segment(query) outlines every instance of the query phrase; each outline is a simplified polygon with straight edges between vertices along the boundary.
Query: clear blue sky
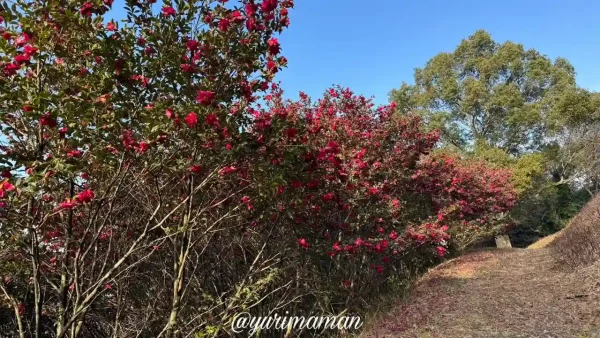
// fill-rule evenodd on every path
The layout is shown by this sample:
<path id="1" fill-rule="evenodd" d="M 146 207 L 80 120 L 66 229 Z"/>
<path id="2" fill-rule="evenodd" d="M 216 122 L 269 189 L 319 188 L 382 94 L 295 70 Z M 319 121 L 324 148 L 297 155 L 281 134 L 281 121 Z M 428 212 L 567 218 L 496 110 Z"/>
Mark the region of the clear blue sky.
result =
<path id="1" fill-rule="evenodd" d="M 427 60 L 442 51 L 452 51 L 461 40 L 479 29 L 484 29 L 490 32 L 495 40 L 501 42 L 508 40 L 521 43 L 527 48 L 534 48 L 553 59 L 559 56 L 567 58 L 576 68 L 579 86 L 600 92 L 600 0 L 350 0 L 295 0 L 295 8 L 290 12 L 291 26 L 281 35 L 282 53 L 289 59 L 288 67 L 277 76 L 288 96 L 295 98 L 301 89 L 315 98 L 333 84 L 340 84 L 366 96 L 375 96 L 375 103 L 386 103 L 389 91 L 400 86 L 403 80 L 412 83 L 414 68 L 423 66 Z M 122 1 L 115 1 L 115 10 L 121 7 Z"/>

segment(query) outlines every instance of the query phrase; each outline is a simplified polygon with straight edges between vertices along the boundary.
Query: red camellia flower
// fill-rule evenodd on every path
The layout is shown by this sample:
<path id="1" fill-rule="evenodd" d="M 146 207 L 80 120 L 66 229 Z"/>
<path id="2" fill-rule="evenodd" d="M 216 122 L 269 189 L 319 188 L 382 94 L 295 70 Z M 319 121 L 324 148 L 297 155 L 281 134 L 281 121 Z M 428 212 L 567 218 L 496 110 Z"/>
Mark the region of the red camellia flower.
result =
<path id="1" fill-rule="evenodd" d="M 15 56 L 14 59 L 13 59 L 15 63 L 20 64 L 25 63 L 30 61 L 30 56 L 27 54 L 22 54 Z"/>
<path id="2" fill-rule="evenodd" d="M 174 111 L 170 108 L 167 108 L 165 114 L 168 119 L 170 119 L 174 117 L 175 115 Z"/>
<path id="3" fill-rule="evenodd" d="M 195 126 L 198 122 L 197 114 L 194 112 L 190 112 L 185 118 L 185 123 L 191 128 Z"/>
<path id="4" fill-rule="evenodd" d="M 202 171 L 202 167 L 199 165 L 193 165 L 189 168 L 190 172 L 198 174 L 199 173 Z"/>
<path id="5" fill-rule="evenodd" d="M 15 75 L 17 71 L 21 68 L 19 64 L 15 63 L 11 63 L 4 66 L 4 72 L 9 76 Z"/>
<path id="6" fill-rule="evenodd" d="M 205 118 L 205 123 L 210 126 L 219 126 L 220 124 L 217 114 L 211 113 L 213 114 L 208 114 Z"/>
<path id="7" fill-rule="evenodd" d="M 150 144 L 147 143 L 143 141 L 139 143 L 139 147 L 138 148 L 140 153 L 143 154 L 148 150 L 150 149 Z"/>
<path id="8" fill-rule="evenodd" d="M 26 45 L 23 50 L 24 53 L 28 55 L 32 55 L 36 53 L 38 50 L 39 49 L 30 45 Z"/>
<path id="9" fill-rule="evenodd" d="M 180 66 L 181 70 L 187 73 L 194 73 L 197 71 L 197 67 L 195 65 L 191 64 L 181 64 Z"/>
<path id="10" fill-rule="evenodd" d="M 219 170 L 219 174 L 222 176 L 235 172 L 237 169 L 233 166 L 228 166 Z"/>
<path id="11" fill-rule="evenodd" d="M 447 249 L 441 246 L 437 246 L 436 249 L 436 254 L 437 252 L 438 256 L 443 257 L 446 255 L 447 251 Z"/>
<path id="12" fill-rule="evenodd" d="M 269 52 L 273 55 L 279 54 L 280 50 L 280 45 L 277 38 L 272 38 L 268 40 Z"/>
<path id="13" fill-rule="evenodd" d="M 82 156 L 82 152 L 81 151 L 76 149 L 77 150 L 72 150 L 68 152 L 67 151 L 67 156 L 70 157 L 74 158 L 78 158 Z"/>
<path id="14" fill-rule="evenodd" d="M 261 5 L 261 10 L 266 13 L 272 12 L 272 11 L 276 9 L 278 4 L 278 0 L 264 0 Z"/>
<path id="15" fill-rule="evenodd" d="M 78 194 L 75 198 L 78 201 L 82 203 L 88 203 L 92 201 L 92 200 L 95 196 L 94 192 L 91 190 L 87 189 Z"/>
<path id="16" fill-rule="evenodd" d="M 191 39 L 186 42 L 186 48 L 191 51 L 193 52 L 197 50 L 199 47 L 199 42 Z"/>
<path id="17" fill-rule="evenodd" d="M 240 11 L 236 10 L 231 15 L 231 20 L 235 23 L 239 23 L 244 21 L 244 19 Z"/>
<path id="18" fill-rule="evenodd" d="M 174 8 L 170 6 L 165 6 L 167 7 L 163 7 L 162 10 L 163 15 L 168 16 L 175 16 L 177 13 Z"/>
<path id="19" fill-rule="evenodd" d="M 305 248 L 309 248 L 310 246 L 310 245 L 306 239 L 302 238 L 300 238 L 299 240 L 298 238 L 298 243 L 301 247 Z"/>
<path id="20" fill-rule="evenodd" d="M 214 101 L 215 97 L 215 93 L 211 91 L 198 91 L 196 101 L 197 99 L 197 102 L 203 105 L 207 105 L 211 104 Z"/>
<path id="21" fill-rule="evenodd" d="M 49 113 L 45 113 L 44 115 L 40 117 L 40 124 L 43 126 L 55 127 L 56 125 L 56 121 Z"/>
<path id="22" fill-rule="evenodd" d="M 219 21 L 219 29 L 224 32 L 227 32 L 229 28 L 230 24 L 230 21 L 226 18 L 224 18 Z"/>
<path id="23" fill-rule="evenodd" d="M 66 209 L 68 210 L 72 209 L 77 206 L 77 200 L 73 199 L 73 200 L 66 199 L 65 201 L 59 204 L 59 207 L 62 209 Z"/>
<path id="24" fill-rule="evenodd" d="M 4 192 L 5 191 L 13 191 L 15 188 L 15 186 L 10 183 L 9 183 L 7 179 L 6 179 L 1 183 L 0 184 L 0 191 Z"/>
<path id="25" fill-rule="evenodd" d="M 163 15 L 168 16 L 175 16 L 176 14 L 176 12 L 174 8 L 169 6 L 165 7 L 163 7 L 162 10 Z"/>
<path id="26" fill-rule="evenodd" d="M 277 71 L 277 65 L 273 60 L 269 60 L 267 63 L 267 69 L 272 73 L 276 73 Z"/>
<path id="27" fill-rule="evenodd" d="M 92 15 L 93 5 L 93 4 L 89 2 L 85 2 L 80 9 L 80 14 L 84 16 L 89 17 Z"/>
<path id="28" fill-rule="evenodd" d="M 112 22 L 109 22 L 106 26 L 107 31 L 116 31 L 116 27 L 115 23 L 111 21 Z"/>
<path id="29" fill-rule="evenodd" d="M 251 32 L 255 30 L 256 28 L 256 24 L 255 19 L 251 18 L 246 21 L 246 26 L 247 30 Z"/>

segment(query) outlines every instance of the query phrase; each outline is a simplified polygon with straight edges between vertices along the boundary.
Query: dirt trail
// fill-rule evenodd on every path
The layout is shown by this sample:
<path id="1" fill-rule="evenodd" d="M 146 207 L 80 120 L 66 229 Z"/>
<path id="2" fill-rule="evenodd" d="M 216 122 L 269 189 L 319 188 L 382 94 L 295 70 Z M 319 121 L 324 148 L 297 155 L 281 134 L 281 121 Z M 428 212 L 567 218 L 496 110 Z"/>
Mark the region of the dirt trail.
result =
<path id="1" fill-rule="evenodd" d="M 600 270 L 597 265 L 584 270 L 568 272 L 557 268 L 547 248 L 529 249 L 487 250 L 468 254 L 445 263 L 432 270 L 419 281 L 408 299 L 404 301 L 363 335 L 363 337 L 380 337 L 467 338 L 525 337 L 564 338 L 570 337 L 585 338 L 600 337 Z"/>

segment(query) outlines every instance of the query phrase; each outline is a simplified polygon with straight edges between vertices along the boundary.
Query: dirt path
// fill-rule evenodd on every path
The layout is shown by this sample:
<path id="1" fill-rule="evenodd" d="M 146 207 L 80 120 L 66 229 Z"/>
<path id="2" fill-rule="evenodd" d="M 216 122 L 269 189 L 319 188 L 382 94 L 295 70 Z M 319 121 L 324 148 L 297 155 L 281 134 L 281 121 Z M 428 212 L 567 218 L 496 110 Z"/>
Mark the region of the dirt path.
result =
<path id="1" fill-rule="evenodd" d="M 387 316 L 366 333 L 362 337 L 394 337 L 461 338 L 474 337 L 489 338 L 504 337 L 585 338 L 600 337 L 600 270 L 597 266 L 574 272 L 567 272 L 556 267 L 547 248 L 539 249 L 529 249 L 489 250 L 471 253 L 445 263 L 426 274 L 415 287 L 409 299 L 400 304 Z"/>

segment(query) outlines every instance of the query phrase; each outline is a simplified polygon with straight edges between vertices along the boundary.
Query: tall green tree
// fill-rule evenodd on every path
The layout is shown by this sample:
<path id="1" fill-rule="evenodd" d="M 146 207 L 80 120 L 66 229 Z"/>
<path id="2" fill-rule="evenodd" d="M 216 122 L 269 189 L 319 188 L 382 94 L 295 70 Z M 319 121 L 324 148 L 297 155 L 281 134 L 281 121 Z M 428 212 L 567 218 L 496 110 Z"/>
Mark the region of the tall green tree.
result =
<path id="1" fill-rule="evenodd" d="M 493 40 L 488 32 L 480 30 L 461 42 L 453 52 L 440 53 L 427 62 L 424 68 L 416 68 L 414 76 L 414 85 L 403 83 L 400 88 L 391 91 L 390 100 L 396 102 L 400 112 L 414 112 L 426 118 L 432 127 L 440 129 L 445 142 L 464 150 L 473 150 L 477 142 L 484 142 L 490 146 L 504 150 L 508 154 L 517 155 L 542 149 L 551 139 L 552 134 L 568 123 L 572 123 L 591 113 L 595 109 L 592 95 L 576 86 L 574 67 L 566 59 L 558 58 L 553 61 L 536 50 L 526 49 L 520 44 L 508 41 L 501 44 Z"/>

